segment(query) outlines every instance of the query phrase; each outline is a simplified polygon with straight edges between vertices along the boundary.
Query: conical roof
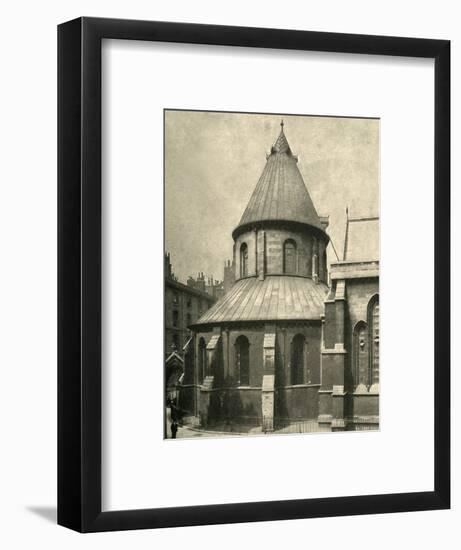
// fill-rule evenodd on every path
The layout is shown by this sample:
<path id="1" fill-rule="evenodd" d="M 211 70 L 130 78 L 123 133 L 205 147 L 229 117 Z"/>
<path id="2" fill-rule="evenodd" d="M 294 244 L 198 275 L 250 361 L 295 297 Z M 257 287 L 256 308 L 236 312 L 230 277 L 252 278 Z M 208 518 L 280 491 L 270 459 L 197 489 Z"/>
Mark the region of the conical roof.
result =
<path id="1" fill-rule="evenodd" d="M 293 155 L 284 132 L 282 120 L 280 133 L 268 156 L 265 167 L 247 206 L 237 227 L 234 231 L 234 235 L 239 229 L 257 222 L 278 220 L 296 222 L 310 225 L 323 231 L 324 229 L 305 185 L 297 164 L 297 157 Z"/>

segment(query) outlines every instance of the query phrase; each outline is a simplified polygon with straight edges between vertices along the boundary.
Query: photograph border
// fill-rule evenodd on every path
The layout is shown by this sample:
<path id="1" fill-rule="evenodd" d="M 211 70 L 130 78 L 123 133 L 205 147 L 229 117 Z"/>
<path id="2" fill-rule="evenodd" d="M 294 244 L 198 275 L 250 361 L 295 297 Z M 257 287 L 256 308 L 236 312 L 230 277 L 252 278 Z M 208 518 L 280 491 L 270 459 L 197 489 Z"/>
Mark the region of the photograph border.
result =
<path id="1" fill-rule="evenodd" d="M 255 116 L 274 117 L 283 122 L 288 121 L 292 118 L 330 119 L 340 119 L 368 121 L 377 121 L 380 125 L 382 118 L 378 116 L 360 116 L 348 115 L 301 113 L 287 111 L 283 112 L 276 111 L 272 112 L 259 111 L 192 108 L 164 107 L 162 120 L 163 126 L 163 249 L 159 255 L 159 261 L 165 261 L 166 256 L 170 251 L 167 246 L 167 212 L 166 201 L 167 179 L 166 161 L 167 157 L 167 136 L 166 117 L 167 113 L 187 113 L 215 115 L 242 115 L 250 117 Z M 168 283 L 164 272 L 163 288 L 164 306 L 164 319 L 163 334 L 165 347 L 167 342 L 167 302 L 166 298 Z M 196 432 L 206 432 L 208 437 L 220 438 L 229 436 L 230 434 L 218 431 L 213 434 L 213 430 L 194 428 Z M 167 430 L 166 423 L 167 391 L 164 391 L 163 411 L 165 427 L 165 440 L 170 439 L 166 437 Z M 378 404 L 378 425 L 369 431 L 380 431 L 380 417 L 381 405 Z M 380 202 L 379 197 L 377 203 L 376 219 L 380 222 Z M 338 261 L 340 261 L 331 236 L 327 233 Z M 241 321 L 241 325 L 254 325 L 255 320 Z M 289 435 L 290 432 L 282 433 L 270 432 L 263 435 Z M 247 434 L 239 433 L 239 437 L 259 436 L 262 434 Z M 166 362 L 163 373 L 163 383 L 166 388 Z M 304 431 L 298 432 L 304 434 L 323 433 L 320 431 Z M 380 144 L 378 142 L 377 155 L 379 157 Z M 174 274 L 174 264 L 174 260 L 170 265 Z M 378 402 L 381 403 L 381 396 L 378 392 Z M 378 176 L 378 198 L 380 184 Z M 379 293 L 379 274 L 378 276 L 378 295 Z M 184 281 L 178 280 L 176 282 L 184 284 Z M 277 122 L 277 131 L 279 127 L 280 122 Z M 346 428 L 336 431 L 347 431 Z M 381 259 L 377 257 L 378 264 Z M 378 240 L 380 231 L 378 228 Z M 290 320 L 284 320 L 285 322 L 290 322 Z M 321 367 L 319 364 L 321 378 Z M 234 230 L 238 226 L 234 225 Z"/>
<path id="2" fill-rule="evenodd" d="M 92 18 L 83 17 L 58 25 L 58 523 L 80 532 L 89 532 L 353 515 L 443 509 L 450 508 L 450 42 L 446 40 L 359 35 L 259 28 Z M 101 205 L 101 111 L 101 48 L 103 39 L 116 39 L 360 54 L 433 58 L 434 62 L 435 107 L 434 112 L 434 338 L 434 491 L 320 498 L 114 511 L 102 511 L 101 432 Z"/>

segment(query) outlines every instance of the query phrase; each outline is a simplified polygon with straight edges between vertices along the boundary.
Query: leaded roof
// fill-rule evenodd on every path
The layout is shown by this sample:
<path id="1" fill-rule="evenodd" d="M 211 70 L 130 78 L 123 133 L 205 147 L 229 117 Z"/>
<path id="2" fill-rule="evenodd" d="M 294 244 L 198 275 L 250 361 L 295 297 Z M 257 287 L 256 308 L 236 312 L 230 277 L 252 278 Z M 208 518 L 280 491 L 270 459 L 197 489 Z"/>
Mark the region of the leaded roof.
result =
<path id="1" fill-rule="evenodd" d="M 256 222 L 280 220 L 307 224 L 323 231 L 323 227 L 297 165 L 297 158 L 292 152 L 285 134 L 282 123 L 281 131 L 268 156 L 264 169 L 239 223 L 235 231 L 242 227 Z"/>
<path id="2" fill-rule="evenodd" d="M 322 283 L 315 283 L 309 278 L 284 275 L 282 276 L 268 276 L 263 280 L 253 277 L 241 279 L 235 283 L 231 290 L 207 311 L 194 325 L 249 321 L 311 320 L 319 319 L 323 312 L 323 304 L 329 288 Z"/>

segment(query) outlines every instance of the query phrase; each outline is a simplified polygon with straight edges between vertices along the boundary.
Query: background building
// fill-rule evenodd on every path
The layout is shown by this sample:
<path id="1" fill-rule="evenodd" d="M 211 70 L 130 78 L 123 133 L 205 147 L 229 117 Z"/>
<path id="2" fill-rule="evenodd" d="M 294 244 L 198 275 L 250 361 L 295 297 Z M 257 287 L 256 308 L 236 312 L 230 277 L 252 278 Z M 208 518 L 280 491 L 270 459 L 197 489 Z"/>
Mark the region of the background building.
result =
<path id="1" fill-rule="evenodd" d="M 224 295 L 224 282 L 215 280 L 211 277 L 205 277 L 202 272 L 198 274 L 197 278 L 189 277 L 186 284 L 179 282 L 174 274 L 169 253 L 166 253 L 164 257 L 165 289 L 164 294 L 164 321 L 165 345 L 164 349 L 165 361 L 165 381 L 167 392 L 172 396 L 178 397 L 177 384 L 183 381 L 185 352 L 192 335 L 190 328 L 216 301 Z"/>
<path id="2" fill-rule="evenodd" d="M 173 350 L 180 354 L 190 335 L 189 327 L 199 319 L 216 301 L 216 293 L 213 288 L 212 284 L 206 286 L 203 274 L 199 274 L 198 279 L 189 278 L 187 285 L 177 281 L 173 271 L 169 254 L 165 254 L 165 353 L 167 357 Z"/>

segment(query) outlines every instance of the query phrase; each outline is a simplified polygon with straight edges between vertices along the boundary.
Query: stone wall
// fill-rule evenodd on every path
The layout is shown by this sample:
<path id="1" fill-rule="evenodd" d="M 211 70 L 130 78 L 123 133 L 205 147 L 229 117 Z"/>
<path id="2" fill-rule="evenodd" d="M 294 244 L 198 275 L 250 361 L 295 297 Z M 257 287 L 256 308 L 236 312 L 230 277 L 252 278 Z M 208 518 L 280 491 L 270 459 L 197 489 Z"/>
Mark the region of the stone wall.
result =
<path id="1" fill-rule="evenodd" d="M 290 274 L 312 278 L 313 270 L 313 255 L 317 256 L 315 262 L 317 275 L 320 281 L 327 282 L 326 247 L 326 241 L 320 236 L 314 236 L 307 230 L 302 232 L 288 229 L 268 229 L 266 230 L 251 230 L 240 235 L 235 241 L 235 275 L 238 280 L 241 274 L 241 261 L 240 252 L 242 244 L 246 244 L 248 248 L 247 276 L 263 275 L 279 275 L 284 273 L 283 258 L 284 244 L 288 239 L 296 243 L 297 256 L 296 267 Z"/>
<path id="2" fill-rule="evenodd" d="M 264 330 L 260 328 L 259 330 L 255 328 L 246 330 L 243 328 L 239 330 L 231 330 L 223 332 L 224 350 L 225 354 L 227 350 L 227 357 L 224 355 L 224 359 L 226 370 L 226 374 L 232 379 L 237 379 L 236 364 L 236 349 L 235 345 L 236 341 L 239 336 L 245 336 L 249 342 L 250 385 L 250 386 L 261 388 L 262 384 L 263 368 L 263 350 Z"/>
<path id="3" fill-rule="evenodd" d="M 275 414 L 284 419 L 315 419 L 318 414 L 318 391 L 320 383 L 321 322 L 313 322 L 272 325 L 245 325 L 226 328 L 215 327 L 213 330 L 197 332 L 195 336 L 195 354 L 194 365 L 199 366 L 199 342 L 202 337 L 207 346 L 216 335 L 220 336 L 221 351 L 219 357 L 221 362 L 222 378 L 214 376 L 212 388 L 199 387 L 197 374 L 194 380 L 197 388 L 196 396 L 200 403 L 198 408 L 208 424 L 223 421 L 231 406 L 232 415 L 249 421 L 253 418 L 255 422 L 261 420 L 262 390 L 264 371 L 264 338 L 266 333 L 275 333 L 275 387 L 276 393 Z M 305 378 L 302 384 L 291 385 L 291 344 L 295 336 L 301 334 L 305 339 Z M 239 386 L 238 381 L 236 349 L 235 343 L 240 336 L 247 337 L 249 344 L 250 386 Z M 208 374 L 213 375 L 213 369 Z"/>
<path id="4" fill-rule="evenodd" d="M 313 321 L 276 327 L 276 355 L 275 359 L 276 369 L 276 386 L 291 385 L 291 344 L 295 335 L 302 334 L 305 339 L 305 375 L 304 384 L 320 384 L 320 378 L 321 323 Z M 195 336 L 195 343 L 196 353 L 195 364 L 198 365 L 198 343 L 202 337 L 207 345 L 213 334 L 219 333 L 221 335 L 224 379 L 230 378 L 235 380 L 237 376 L 236 369 L 236 341 L 239 336 L 245 336 L 249 342 L 250 382 L 251 387 L 261 387 L 263 374 L 263 349 L 264 335 L 267 330 L 264 326 L 250 326 L 246 328 L 242 326 L 241 328 L 211 330 L 207 332 L 198 332 Z"/>
<path id="5" fill-rule="evenodd" d="M 346 366 L 346 384 L 349 390 L 353 385 L 353 374 L 355 358 L 354 339 L 354 327 L 361 321 L 367 324 L 368 306 L 373 297 L 379 293 L 379 282 L 377 278 L 368 278 L 364 279 L 354 279 L 348 280 L 346 284 L 347 298 L 347 302 L 345 326 L 345 345 L 349 351 Z"/>
<path id="6" fill-rule="evenodd" d="M 358 321 L 362 320 L 367 323 L 367 311 L 368 305 L 373 296 L 379 293 L 379 281 L 375 278 L 370 278 L 368 279 L 352 279 L 348 280 L 346 285 L 347 295 L 347 308 L 350 328 L 353 328 Z"/>
<path id="7" fill-rule="evenodd" d="M 344 279 L 340 278 L 335 267 L 332 271 L 333 286 L 325 305 L 324 336 L 322 354 L 322 384 L 319 394 L 319 423 L 331 426 L 332 429 L 376 429 L 379 425 L 379 385 L 368 386 L 361 384 L 357 386 L 354 377 L 354 364 L 357 351 L 354 341 L 354 329 L 359 322 L 367 323 L 369 304 L 379 292 L 379 276 L 362 277 L 351 269 L 344 271 Z M 367 369 L 369 358 L 368 353 L 366 353 Z M 343 269 L 338 263 L 338 270 Z"/>
<path id="8" fill-rule="evenodd" d="M 294 337 L 298 334 L 302 334 L 305 338 L 306 359 L 305 362 L 306 369 L 304 383 L 316 384 L 320 384 L 320 361 L 321 339 L 321 326 L 320 321 L 318 322 L 288 325 L 284 327 L 278 327 L 276 337 L 276 373 L 275 386 L 280 386 L 291 385 L 291 345 Z"/>
<path id="9" fill-rule="evenodd" d="M 283 388 L 277 388 L 275 394 L 275 416 L 277 421 L 294 421 L 298 419 L 317 419 L 319 413 L 318 398 L 318 391 L 321 385 L 306 385 L 290 386 Z"/>

